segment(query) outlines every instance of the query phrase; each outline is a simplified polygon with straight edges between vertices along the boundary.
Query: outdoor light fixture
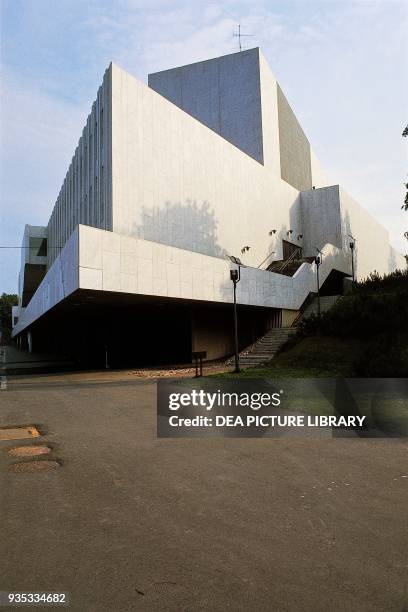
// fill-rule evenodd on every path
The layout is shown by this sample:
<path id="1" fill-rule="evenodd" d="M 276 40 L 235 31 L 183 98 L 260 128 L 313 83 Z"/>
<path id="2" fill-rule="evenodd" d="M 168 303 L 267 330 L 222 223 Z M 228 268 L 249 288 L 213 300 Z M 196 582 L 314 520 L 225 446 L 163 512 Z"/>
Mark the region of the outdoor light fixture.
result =
<path id="1" fill-rule="evenodd" d="M 243 265 L 240 259 L 234 256 L 229 256 L 229 258 L 231 261 L 233 263 L 239 266 L 241 266 Z"/>
<path id="2" fill-rule="evenodd" d="M 241 254 L 243 254 L 248 251 L 249 251 L 250 247 L 251 246 L 244 246 L 241 250 Z"/>
<path id="3" fill-rule="evenodd" d="M 314 261 L 316 265 L 317 283 L 317 288 L 318 308 L 318 316 L 320 319 L 321 314 L 320 293 L 319 269 L 319 268 L 321 264 L 321 258 L 318 254 L 318 256 L 316 256 Z"/>
<path id="4" fill-rule="evenodd" d="M 303 237 L 302 233 L 301 235 L 300 233 L 297 237 L 297 239 L 298 241 L 302 239 Z"/>
<path id="5" fill-rule="evenodd" d="M 355 280 L 355 276 L 354 257 L 354 252 L 356 239 L 351 235 L 348 235 L 351 240 L 349 244 L 351 251 L 352 274 L 352 281 L 354 285 Z"/>
<path id="6" fill-rule="evenodd" d="M 277 232 L 277 230 L 275 229 L 273 229 L 269 231 L 269 235 L 271 236 Z"/>
<path id="7" fill-rule="evenodd" d="M 288 236 L 292 234 L 293 232 L 293 230 L 289 229 L 287 232 L 287 234 Z"/>
<path id="8" fill-rule="evenodd" d="M 233 301 L 234 323 L 234 333 L 235 355 L 235 366 L 234 373 L 240 373 L 239 362 L 238 337 L 237 315 L 236 296 L 236 286 L 240 279 L 240 270 L 243 265 L 239 259 L 234 256 L 229 256 L 231 262 L 238 266 L 238 268 L 230 270 L 230 278 L 233 283 Z"/>
<path id="9" fill-rule="evenodd" d="M 239 274 L 237 269 L 233 269 L 235 270 L 230 270 L 230 279 L 235 283 L 239 282 Z"/>

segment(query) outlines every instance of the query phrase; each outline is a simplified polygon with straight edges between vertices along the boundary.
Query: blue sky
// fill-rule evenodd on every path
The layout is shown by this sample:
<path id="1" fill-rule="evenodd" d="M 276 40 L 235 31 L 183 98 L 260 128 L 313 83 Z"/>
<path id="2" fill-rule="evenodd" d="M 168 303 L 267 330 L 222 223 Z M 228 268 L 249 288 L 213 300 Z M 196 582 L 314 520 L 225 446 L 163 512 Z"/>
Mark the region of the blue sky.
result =
<path id="1" fill-rule="evenodd" d="M 400 135 L 408 120 L 407 49 L 408 3 L 404 0 L 241 0 L 236 1 L 162 0 L 1 0 L 1 108 L 0 245 L 19 246 L 25 223 L 46 224 L 104 72 L 111 60 L 146 82 L 148 73 L 237 51 L 237 41 L 232 35 L 237 23 L 254 37 L 246 39 L 248 46 L 260 46 L 332 182 L 340 183 L 390 230 L 393 244 L 405 253 L 408 245 L 401 235 L 408 227 L 408 215 L 400 210 L 404 195 L 403 183 L 408 170 L 406 145 Z M 20 255 L 18 250 L 0 249 L 0 292 L 16 292 Z"/>

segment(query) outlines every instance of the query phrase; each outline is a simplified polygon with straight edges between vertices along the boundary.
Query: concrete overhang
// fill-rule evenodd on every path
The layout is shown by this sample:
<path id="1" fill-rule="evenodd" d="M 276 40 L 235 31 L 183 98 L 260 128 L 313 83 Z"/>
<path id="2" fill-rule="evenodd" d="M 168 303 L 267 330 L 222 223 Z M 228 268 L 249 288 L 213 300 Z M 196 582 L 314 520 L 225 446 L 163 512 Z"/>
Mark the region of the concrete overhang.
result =
<path id="1" fill-rule="evenodd" d="M 208 304 L 232 304 L 232 286 L 230 278 L 231 263 L 227 260 L 94 228 L 80 225 L 76 228 L 36 291 L 23 316 L 13 331 L 15 336 L 58 304 L 68 299 L 70 304 L 78 292 L 101 300 L 111 300 L 113 295 L 123 296 L 123 301 L 131 302 L 162 301 L 166 303 L 200 302 Z M 249 267 L 241 269 L 241 280 L 237 288 L 237 303 L 243 306 L 275 309 L 279 308 L 297 310 L 310 292 L 315 291 L 316 283 L 315 264 L 304 263 L 292 277 Z M 350 261 L 348 256 L 332 245 L 325 245 L 323 262 L 320 268 L 321 284 L 333 269 L 349 275 Z"/>

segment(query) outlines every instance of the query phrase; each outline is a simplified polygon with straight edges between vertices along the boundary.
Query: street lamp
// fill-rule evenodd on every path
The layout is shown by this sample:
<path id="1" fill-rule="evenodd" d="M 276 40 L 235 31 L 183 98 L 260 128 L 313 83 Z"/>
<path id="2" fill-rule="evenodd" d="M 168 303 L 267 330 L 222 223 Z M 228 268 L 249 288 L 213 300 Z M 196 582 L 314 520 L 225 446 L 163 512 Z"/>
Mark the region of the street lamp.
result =
<path id="1" fill-rule="evenodd" d="M 316 270 L 317 278 L 317 288 L 318 308 L 318 316 L 320 319 L 321 315 L 320 292 L 319 269 L 320 265 L 321 265 L 321 258 L 319 255 L 315 257 Z"/>
<path id="2" fill-rule="evenodd" d="M 349 244 L 351 251 L 352 272 L 352 280 L 354 286 L 355 278 L 355 273 L 354 260 L 354 256 L 355 242 L 356 242 L 355 238 L 351 235 L 348 236 L 352 239 L 351 240 Z"/>
<path id="3" fill-rule="evenodd" d="M 235 355 L 235 366 L 234 373 L 240 373 L 239 362 L 238 332 L 237 317 L 236 292 L 236 286 L 240 279 L 240 270 L 242 263 L 239 259 L 233 256 L 230 256 L 230 261 L 239 267 L 230 270 L 230 278 L 233 283 L 233 298 L 234 320 L 234 333 Z"/>

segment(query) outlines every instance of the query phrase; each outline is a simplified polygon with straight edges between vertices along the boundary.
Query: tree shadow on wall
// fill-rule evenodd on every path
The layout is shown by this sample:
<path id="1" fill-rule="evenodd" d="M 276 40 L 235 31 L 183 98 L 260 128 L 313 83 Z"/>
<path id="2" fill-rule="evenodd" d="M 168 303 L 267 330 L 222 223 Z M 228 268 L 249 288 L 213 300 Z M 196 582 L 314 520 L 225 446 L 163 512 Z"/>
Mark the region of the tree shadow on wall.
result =
<path id="1" fill-rule="evenodd" d="M 140 224 L 133 224 L 132 235 L 145 240 L 156 242 L 217 257 L 228 257 L 228 252 L 218 244 L 217 228 L 218 223 L 214 216 L 214 212 L 207 201 L 198 204 L 196 200 L 186 199 L 185 203 L 165 201 L 165 207 L 142 207 L 141 220 Z"/>

